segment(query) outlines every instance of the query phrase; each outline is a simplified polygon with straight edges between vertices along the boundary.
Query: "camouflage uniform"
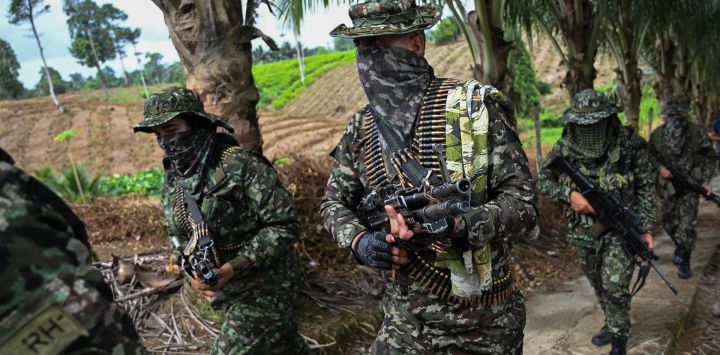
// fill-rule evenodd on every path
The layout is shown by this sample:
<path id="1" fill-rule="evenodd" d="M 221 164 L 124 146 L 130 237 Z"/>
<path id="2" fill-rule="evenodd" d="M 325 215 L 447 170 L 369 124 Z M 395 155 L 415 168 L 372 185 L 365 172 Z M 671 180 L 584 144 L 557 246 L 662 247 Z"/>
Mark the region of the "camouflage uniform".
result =
<path id="1" fill-rule="evenodd" d="M 119 354 L 145 353 L 144 349 L 130 317 L 114 304 L 112 292 L 104 282 L 101 273 L 90 265 L 90 248 L 83 224 L 63 201 L 39 182 L 14 166 L 5 152 L 0 149 L 0 155 L 6 157 L 0 164 L 0 282 L 4 286 L 0 293 L 0 354 L 114 353 Z"/>
<path id="2" fill-rule="evenodd" d="M 264 157 L 240 148 L 229 135 L 215 134 L 214 143 L 208 152 L 200 155 L 202 169 L 189 176 L 178 176 L 167 165 L 161 200 L 167 224 L 167 231 L 175 250 L 181 250 L 189 242 L 191 233 L 186 204 L 180 186 L 186 187 L 198 205 L 214 242 L 213 251 L 216 267 L 229 262 L 234 268 L 234 275 L 211 301 L 212 308 L 225 310 L 225 319 L 212 353 L 253 354 L 299 354 L 307 352 L 306 344 L 297 332 L 297 325 L 293 315 L 292 306 L 303 278 L 303 272 L 294 246 L 300 226 L 290 193 L 282 187 L 276 172 Z M 204 112 L 202 103 L 192 91 L 179 88 L 171 88 L 150 98 L 146 104 L 146 118 L 136 126 L 136 130 L 146 131 L 152 127 L 162 124 L 182 113 L 190 113 L 196 116 L 190 119 L 205 118 L 214 123 L 221 122 L 218 117 Z M 182 260 L 181 252 L 177 252 L 178 260 Z"/>
<path id="3" fill-rule="evenodd" d="M 586 90 L 574 96 L 571 107 L 563 116 L 567 124 L 560 139 L 546 157 L 546 166 L 556 155 L 561 155 L 604 190 L 616 193 L 640 215 L 640 232 L 647 233 L 652 230 L 655 220 L 655 199 L 651 167 L 647 155 L 645 141 L 630 128 L 622 126 L 615 114 L 621 110 L 612 105 L 603 95 L 591 90 Z M 576 245 L 577 259 L 593 288 L 605 315 L 605 325 L 613 337 L 626 340 L 630 331 L 630 311 L 631 295 L 629 290 L 634 268 L 634 261 L 623 249 L 620 236 L 607 230 L 591 216 L 575 212 L 570 205 L 570 193 L 576 190 L 573 182 L 564 174 L 558 174 L 544 166 L 538 174 L 538 187 L 545 196 L 552 200 L 566 204 L 565 214 L 568 224 L 568 239 Z M 578 130 L 587 129 L 591 136 L 582 136 Z M 582 145 L 597 143 L 595 147 Z"/>
<path id="4" fill-rule="evenodd" d="M 660 177 L 659 170 L 663 161 L 671 161 L 675 168 L 687 173 L 699 181 L 709 182 L 712 178 L 717 162 L 717 157 L 708 138 L 703 132 L 702 127 L 689 121 L 690 106 L 686 97 L 674 96 L 667 99 L 662 111 L 666 118 L 666 122 L 655 130 L 651 135 L 649 145 L 650 158 L 662 201 L 661 208 L 662 225 L 677 246 L 676 255 L 690 255 L 696 238 L 694 227 L 697 222 L 699 195 L 695 193 L 676 186 L 669 180 Z"/>
<path id="5" fill-rule="evenodd" d="M 447 101 L 462 107 L 462 114 L 467 111 L 466 102 L 470 101 L 473 113 L 484 112 L 488 121 L 483 131 L 468 138 L 486 148 L 462 157 L 482 165 L 473 171 L 472 181 L 478 185 L 485 183 L 487 190 L 473 193 L 470 211 L 463 216 L 464 231 L 450 235 L 451 240 L 464 242 L 468 251 L 487 250 L 488 275 L 493 280 L 510 279 L 509 250 L 506 238 L 531 231 L 536 225 L 537 214 L 533 183 L 525 155 L 515 129 L 514 113 L 505 98 L 492 87 L 469 89 L 472 96 L 469 101 L 464 95 Z M 382 354 L 411 353 L 487 353 L 498 354 L 521 353 L 525 320 L 524 300 L 520 292 L 509 286 L 507 299 L 487 305 L 465 305 L 442 300 L 410 275 L 406 266 L 397 270 L 395 279 L 389 283 L 382 305 L 385 316 L 381 329 L 371 349 L 371 353 Z M 373 58 L 394 58 L 382 63 L 387 71 L 374 71 L 374 63 L 358 58 L 358 66 L 362 82 L 371 104 L 353 116 L 333 153 L 335 161 L 320 210 L 325 224 L 341 248 L 349 248 L 355 235 L 368 230 L 358 218 L 357 206 L 361 198 L 371 192 L 372 168 L 365 162 L 370 152 L 366 117 L 372 110 L 395 126 L 406 140 L 422 135 L 417 111 L 425 89 L 435 81 L 431 67 L 421 57 L 402 50 L 358 47 L 358 52 L 381 52 Z M 439 13 L 433 4 L 418 8 L 410 1 L 379 1 L 354 5 L 349 12 L 356 26 L 352 29 L 340 25 L 330 35 L 351 38 L 410 32 L 429 27 L 439 19 Z M 451 154 L 459 155 L 459 148 L 447 146 L 448 164 L 453 163 L 453 172 L 462 175 L 462 164 L 451 158 Z M 468 84 L 454 81 L 450 84 L 452 93 L 467 93 Z M 413 72 L 399 83 L 386 84 L 387 75 L 403 75 Z M 389 104 L 375 105 L 370 98 L 379 96 L 388 100 Z M 412 18 L 401 24 L 393 22 L 393 17 Z M 475 127 L 464 127 L 463 134 L 469 134 Z M 421 162 L 427 168 L 437 162 Z"/>

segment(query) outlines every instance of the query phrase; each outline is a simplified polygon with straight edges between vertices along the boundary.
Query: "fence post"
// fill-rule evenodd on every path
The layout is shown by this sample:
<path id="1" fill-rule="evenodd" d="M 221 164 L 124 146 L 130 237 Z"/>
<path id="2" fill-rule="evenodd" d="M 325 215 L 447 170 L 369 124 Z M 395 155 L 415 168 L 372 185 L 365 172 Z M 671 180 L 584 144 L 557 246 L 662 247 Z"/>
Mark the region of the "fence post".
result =
<path id="1" fill-rule="evenodd" d="M 535 102 L 533 115 L 535 130 L 536 152 L 536 171 L 539 173 L 543 158 L 542 155 L 542 147 L 541 134 L 539 114 L 539 104 Z"/>

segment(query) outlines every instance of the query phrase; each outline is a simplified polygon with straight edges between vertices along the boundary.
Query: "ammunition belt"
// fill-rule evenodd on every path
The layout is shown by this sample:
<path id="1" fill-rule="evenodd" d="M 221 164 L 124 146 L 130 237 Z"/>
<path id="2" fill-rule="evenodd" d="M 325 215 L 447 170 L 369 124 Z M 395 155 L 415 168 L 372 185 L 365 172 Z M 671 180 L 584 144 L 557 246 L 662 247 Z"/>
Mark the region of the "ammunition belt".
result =
<path id="1" fill-rule="evenodd" d="M 468 298 L 461 298 L 452 294 L 452 287 L 449 270 L 436 268 L 429 262 L 418 255 L 413 255 L 411 261 L 405 266 L 411 278 L 431 294 L 436 296 L 442 301 L 461 305 L 465 307 L 473 307 L 477 308 L 486 307 L 491 307 L 495 305 L 507 303 L 512 296 L 513 289 L 512 284 L 512 278 L 509 273 L 505 276 L 492 282 L 491 290 L 482 293 L 481 295 Z"/>
<path id="2" fill-rule="evenodd" d="M 447 96 L 450 89 L 459 82 L 453 79 L 443 79 L 439 78 L 432 81 L 426 90 L 418 116 L 415 134 L 411 147 L 420 164 L 429 169 L 440 177 L 440 165 L 435 152 L 432 148 L 435 144 L 445 145 L 446 136 L 445 129 L 446 120 L 445 116 Z M 388 183 L 386 167 L 383 155 L 378 132 L 374 118 L 370 110 L 366 108 L 362 113 L 362 128 L 363 134 L 360 143 L 364 152 L 364 161 L 366 169 L 366 174 L 371 191 Z"/>
<path id="3" fill-rule="evenodd" d="M 176 182 L 175 185 L 173 213 L 176 219 L 188 237 L 192 238 L 193 229 L 189 217 L 189 213 L 187 209 L 187 203 L 183 192 L 183 188 L 180 184 Z M 220 247 L 213 245 L 211 248 L 214 261 L 217 267 L 221 266 L 224 262 L 223 256 L 240 249 L 239 244 L 237 245 L 224 246 Z M 221 160 L 226 160 L 229 156 L 242 149 L 238 146 L 232 146 L 225 149 L 221 154 Z M 233 251 L 227 248 L 238 248 Z"/>

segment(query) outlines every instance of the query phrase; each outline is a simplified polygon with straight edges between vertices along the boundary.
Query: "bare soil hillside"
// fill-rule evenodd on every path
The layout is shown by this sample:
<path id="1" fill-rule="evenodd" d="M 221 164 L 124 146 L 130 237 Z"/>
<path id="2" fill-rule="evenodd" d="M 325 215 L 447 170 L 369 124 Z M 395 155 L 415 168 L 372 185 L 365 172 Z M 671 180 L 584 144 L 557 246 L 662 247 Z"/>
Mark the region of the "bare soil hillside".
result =
<path id="1" fill-rule="evenodd" d="M 93 173 L 119 173 L 135 171 L 158 165 L 161 155 L 154 138 L 148 135 L 132 133 L 132 125 L 142 117 L 142 101 L 139 97 L 137 102 L 113 103 L 104 101 L 95 93 L 72 93 L 59 96 L 68 112 L 62 114 L 57 111 L 49 97 L 45 97 L 16 101 L 0 101 L 0 146 L 8 151 L 23 169 L 32 170 L 47 166 L 58 168 L 68 164 L 66 143 L 53 142 L 53 137 L 65 130 L 73 129 L 79 134 L 68 142 L 75 160 L 90 168 Z"/>

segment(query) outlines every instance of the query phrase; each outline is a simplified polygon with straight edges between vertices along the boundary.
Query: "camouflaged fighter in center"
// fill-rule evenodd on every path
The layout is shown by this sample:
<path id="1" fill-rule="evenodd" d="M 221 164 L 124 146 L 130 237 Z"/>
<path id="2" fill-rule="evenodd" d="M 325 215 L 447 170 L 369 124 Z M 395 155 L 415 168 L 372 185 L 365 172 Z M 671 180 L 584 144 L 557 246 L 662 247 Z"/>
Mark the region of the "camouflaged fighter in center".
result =
<path id="1" fill-rule="evenodd" d="M 240 147 L 231 135 L 215 132 L 218 126 L 232 130 L 220 117 L 206 112 L 200 98 L 191 90 L 176 87 L 167 89 L 150 97 L 145 104 L 145 118 L 133 128 L 137 132 L 154 133 L 165 154 L 165 178 L 163 182 L 161 201 L 173 250 L 182 268 L 187 271 L 186 286 L 190 286 L 217 310 L 223 311 L 225 318 L 211 354 L 303 354 L 309 351 L 303 339 L 298 333 L 292 309 L 303 275 L 294 244 L 298 235 L 300 224 L 290 193 L 283 188 L 273 167 L 264 157 Z"/>
<path id="2" fill-rule="evenodd" d="M 440 10 L 433 4 L 418 6 L 411 0 L 394 1 L 380 0 L 353 5 L 349 11 L 354 27 L 341 25 L 331 32 L 332 36 L 353 39 L 357 47 L 357 67 L 369 104 L 354 115 L 332 154 L 335 160 L 321 208 L 325 225 L 341 247 L 350 249 L 359 262 L 377 268 L 394 270 L 383 304 L 385 319 L 371 350 L 375 354 L 408 353 L 465 353 L 516 354 L 522 352 L 525 311 L 523 297 L 513 284 L 507 239 L 517 235 L 530 233 L 536 226 L 538 212 L 528 163 L 517 134 L 514 111 L 508 99 L 496 89 L 473 80 L 465 81 L 437 77 L 424 57 L 425 39 L 423 32 L 440 20 Z M 391 234 L 364 219 L 358 210 L 373 192 L 382 189 L 419 189 L 428 192 L 439 182 L 448 182 L 441 168 L 441 159 L 446 161 L 450 181 L 466 179 L 470 182 L 469 210 L 456 218 L 445 217 L 446 228 L 419 230 L 417 225 L 408 225 L 398 212 L 406 213 L 405 217 L 418 217 L 392 208 L 385 209 Z M 411 250 L 400 245 L 415 245 Z"/>

